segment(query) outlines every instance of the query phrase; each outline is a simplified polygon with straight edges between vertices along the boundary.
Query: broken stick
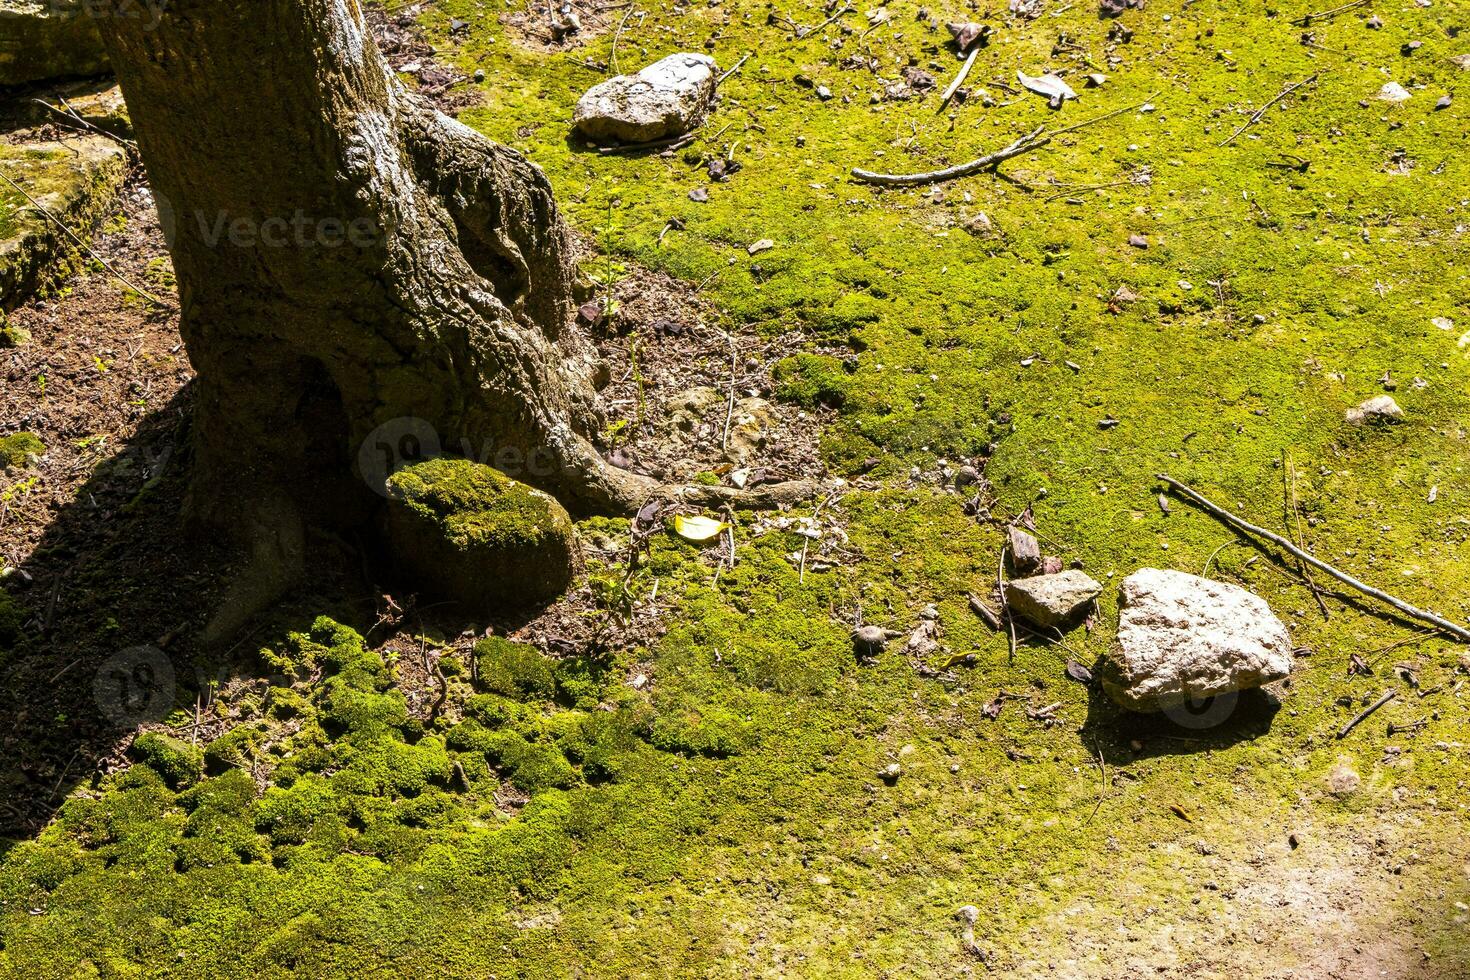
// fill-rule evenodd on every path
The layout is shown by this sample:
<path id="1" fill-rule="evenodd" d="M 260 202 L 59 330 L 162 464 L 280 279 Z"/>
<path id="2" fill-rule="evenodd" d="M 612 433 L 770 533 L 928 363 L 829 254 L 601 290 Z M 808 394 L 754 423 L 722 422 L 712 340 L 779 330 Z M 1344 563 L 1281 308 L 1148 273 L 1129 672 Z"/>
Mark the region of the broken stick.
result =
<path id="1" fill-rule="evenodd" d="M 1252 113 L 1250 117 L 1227 138 L 1218 145 L 1222 147 L 1228 146 L 1250 127 L 1260 120 L 1271 107 L 1303 86 L 1316 81 L 1321 73 L 1315 73 L 1307 78 L 1287 86 L 1278 94 Z"/>
<path id="2" fill-rule="evenodd" d="M 939 170 L 909 174 L 886 174 L 855 168 L 851 172 L 851 176 L 860 181 L 885 186 L 918 186 L 955 179 L 997 167 L 1002 162 L 1046 146 L 1059 136 L 1106 120 L 1139 108 L 1147 104 L 1149 99 L 1139 103 L 1121 108 L 1067 127 L 1048 132 L 1044 126 L 1037 128 L 1004 148 L 965 163 Z"/>
<path id="3" fill-rule="evenodd" d="M 820 24 L 811 28 L 796 27 L 794 35 L 796 39 L 803 39 L 822 30 L 847 14 L 856 12 L 856 8 L 849 5 L 844 5 Z"/>
<path id="4" fill-rule="evenodd" d="M 1395 689 L 1389 689 L 1376 701 L 1363 710 L 1340 729 L 1336 737 L 1340 739 L 1345 738 L 1356 727 L 1380 708 L 1396 697 L 1397 693 Z"/>
<path id="5" fill-rule="evenodd" d="M 4 173 L 0 173 L 0 179 L 25 198 L 35 210 L 56 224 L 73 242 L 119 281 L 159 308 L 167 310 L 176 309 L 170 304 L 166 303 L 124 276 L 109 262 L 92 249 L 90 245 L 81 238 L 56 214 L 42 204 L 19 184 Z"/>
<path id="6" fill-rule="evenodd" d="M 1388 593 L 1368 585 L 1297 547 L 1289 540 L 1273 532 L 1248 522 L 1215 504 L 1188 486 L 1164 474 L 1157 474 L 1157 478 L 1165 483 L 1185 499 L 1239 530 L 1270 541 L 1290 554 L 1364 594 L 1384 602 L 1407 616 L 1431 624 L 1462 642 L 1470 643 L 1470 629 L 1430 612 L 1418 608 Z"/>
<path id="7" fill-rule="evenodd" d="M 1371 0 L 1351 0 L 1351 2 L 1326 10 L 1305 15 L 1292 21 L 1293 26 L 1307 26 L 1315 21 L 1328 19 L 1338 14 L 1367 4 Z"/>
<path id="8" fill-rule="evenodd" d="M 939 109 L 943 110 L 964 81 L 977 58 L 981 46 L 977 43 L 971 50 L 959 72 L 943 94 Z"/>

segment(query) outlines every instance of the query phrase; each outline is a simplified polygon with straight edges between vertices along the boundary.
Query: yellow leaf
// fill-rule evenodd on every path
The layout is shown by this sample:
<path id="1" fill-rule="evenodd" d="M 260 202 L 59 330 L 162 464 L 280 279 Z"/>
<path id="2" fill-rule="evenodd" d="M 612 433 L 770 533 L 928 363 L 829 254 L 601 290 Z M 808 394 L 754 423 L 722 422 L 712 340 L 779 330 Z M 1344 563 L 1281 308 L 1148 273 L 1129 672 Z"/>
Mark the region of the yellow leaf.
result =
<path id="1" fill-rule="evenodd" d="M 728 528 L 729 524 L 706 517 L 698 516 L 687 517 L 682 515 L 676 515 L 673 519 L 673 529 L 680 536 L 692 542 L 700 542 L 707 541 L 715 537 Z"/>

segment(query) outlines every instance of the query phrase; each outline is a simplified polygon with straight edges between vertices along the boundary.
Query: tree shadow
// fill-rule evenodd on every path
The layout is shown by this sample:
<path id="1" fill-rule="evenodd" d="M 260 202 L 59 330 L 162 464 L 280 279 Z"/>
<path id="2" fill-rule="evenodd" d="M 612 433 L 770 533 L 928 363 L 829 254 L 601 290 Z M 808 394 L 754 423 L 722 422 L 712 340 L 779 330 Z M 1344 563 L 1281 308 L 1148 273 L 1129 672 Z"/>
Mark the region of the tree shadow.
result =
<path id="1" fill-rule="evenodd" d="M 29 586 L 14 594 L 28 614 L 21 642 L 0 667 L 0 723 L 4 748 L 0 769 L 0 838 L 34 834 L 81 780 L 116 767 L 115 745 L 138 721 L 161 712 L 169 675 L 187 677 L 196 656 L 187 638 L 216 588 L 214 567 L 229 559 L 213 541 L 184 541 L 179 518 L 184 494 L 190 391 L 186 388 L 141 420 L 132 436 L 119 443 L 52 519 L 20 569 Z"/>
<path id="2" fill-rule="evenodd" d="M 484 632 L 487 621 L 471 618 L 451 604 L 416 599 L 369 527 L 357 533 L 308 532 L 305 578 L 270 606 L 255 613 L 221 643 L 209 646 L 202 638 L 247 559 L 219 536 L 193 533 L 182 520 L 192 459 L 189 444 L 193 392 L 191 384 L 141 420 L 130 437 L 118 442 L 49 521 L 33 549 L 7 584 L 27 616 L 19 645 L 0 656 L 0 854 L 40 831 L 71 792 L 127 765 L 126 747 L 140 726 L 168 721 L 175 736 L 202 741 L 200 715 L 217 690 L 238 680 L 263 686 L 271 683 L 258 649 L 327 615 L 381 642 L 400 631 L 451 638 Z M 497 615 L 488 625 L 499 634 L 515 631 L 545 612 L 545 604 Z M 434 682 L 427 674 L 414 680 L 427 691 Z"/>

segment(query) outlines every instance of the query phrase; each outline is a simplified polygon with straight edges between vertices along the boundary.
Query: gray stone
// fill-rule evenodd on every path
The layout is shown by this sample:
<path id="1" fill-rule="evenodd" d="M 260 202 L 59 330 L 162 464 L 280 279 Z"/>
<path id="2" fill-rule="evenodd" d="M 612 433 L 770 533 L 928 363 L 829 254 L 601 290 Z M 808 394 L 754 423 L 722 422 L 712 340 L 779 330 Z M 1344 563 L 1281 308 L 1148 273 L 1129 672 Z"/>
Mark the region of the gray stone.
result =
<path id="1" fill-rule="evenodd" d="M 0 85 L 13 85 L 71 76 L 95 75 L 107 72 L 109 67 L 95 18 L 84 0 L 0 0 Z M 137 8 L 140 16 L 149 17 L 148 7 L 140 1 Z"/>
<path id="2" fill-rule="evenodd" d="M 1024 577 L 1032 575 L 1041 570 L 1043 561 L 1037 539 L 1022 528 L 1012 525 L 1008 530 L 1008 543 L 1013 568 L 1017 576 Z"/>
<path id="3" fill-rule="evenodd" d="M 1286 628 L 1261 598 L 1239 587 L 1176 571 L 1143 568 L 1123 581 L 1120 593 L 1120 620 L 1116 644 L 1105 660 L 1101 678 L 1106 692 L 1123 707 L 1138 711 L 1164 710 L 1191 701 L 1260 686 L 1287 677 L 1292 669 L 1292 644 Z"/>
<path id="4" fill-rule="evenodd" d="M 1402 421 L 1404 412 L 1391 396 L 1381 395 L 1368 399 L 1357 406 L 1346 411 L 1345 417 L 1348 422 L 1354 424 L 1388 424 Z"/>
<path id="5" fill-rule="evenodd" d="M 852 636 L 855 651 L 860 659 L 873 659 L 883 653 L 888 642 L 900 635 L 898 632 L 873 625 L 864 625 L 853 631 Z"/>
<path id="6" fill-rule="evenodd" d="M 750 463 L 758 459 L 771 434 L 780 425 L 774 407 L 767 401 L 758 397 L 749 397 L 738 400 L 733 407 L 726 457 L 732 462 L 740 464 Z"/>
<path id="7" fill-rule="evenodd" d="M 665 404 L 668 421 L 675 427 L 686 432 L 693 432 L 703 420 L 706 415 L 712 413 L 716 406 L 723 406 L 726 402 L 727 396 L 710 387 L 700 386 L 677 393 L 667 398 Z"/>
<path id="8" fill-rule="evenodd" d="M 679 136 L 702 124 L 714 98 L 718 68 L 711 57 L 702 54 L 682 53 L 669 56 L 641 70 L 635 75 L 620 75 L 596 85 L 585 93 L 574 108 L 574 126 L 591 140 L 641 143 Z"/>
<path id="9" fill-rule="evenodd" d="M 1009 608 L 1025 619 L 1043 628 L 1063 628 L 1073 623 L 1102 591 L 1102 585 L 1083 572 L 1075 569 L 1048 575 L 1009 580 L 1006 585 L 1006 597 Z"/>

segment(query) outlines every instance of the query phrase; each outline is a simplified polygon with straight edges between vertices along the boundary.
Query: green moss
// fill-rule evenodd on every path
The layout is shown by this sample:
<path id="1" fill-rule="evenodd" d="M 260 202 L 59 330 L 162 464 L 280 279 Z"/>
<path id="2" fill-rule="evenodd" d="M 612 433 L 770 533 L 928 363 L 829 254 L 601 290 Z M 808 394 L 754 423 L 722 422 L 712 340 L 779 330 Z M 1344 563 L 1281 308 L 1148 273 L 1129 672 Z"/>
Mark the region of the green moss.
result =
<path id="1" fill-rule="evenodd" d="M 465 700 L 463 710 L 466 718 L 477 721 L 492 728 L 511 727 L 522 729 L 537 724 L 538 715 L 534 708 L 503 696 L 494 694 L 473 695 Z"/>
<path id="2" fill-rule="evenodd" d="M 154 732 L 145 732 L 134 740 L 131 750 L 132 755 L 159 775 L 171 789 L 176 789 L 193 785 L 201 777 L 203 769 L 203 757 L 198 749 L 181 740 Z"/>
<path id="3" fill-rule="evenodd" d="M 244 725 L 234 728 L 210 742 L 204 749 L 203 760 L 209 771 L 216 774 L 224 772 L 233 767 L 248 769 L 252 768 L 259 748 L 265 737 L 265 729 L 256 725 Z"/>
<path id="4" fill-rule="evenodd" d="M 46 450 L 41 440 L 30 432 L 17 432 L 0 438 L 0 468 L 7 466 L 26 466 L 30 457 L 43 455 Z"/>
<path id="5" fill-rule="evenodd" d="M 606 664 L 588 657 L 567 657 L 555 661 L 553 669 L 557 695 L 565 703 L 577 708 L 588 710 L 596 706 L 602 699 L 607 689 L 609 674 Z"/>
<path id="6" fill-rule="evenodd" d="M 315 773 L 309 773 L 296 780 L 289 788 L 269 787 L 261 798 L 256 816 L 256 826 L 270 837 L 274 844 L 303 844 L 319 821 L 337 815 L 340 804 L 328 781 Z"/>
<path id="7" fill-rule="evenodd" d="M 850 379 L 843 363 L 834 357 L 808 354 L 799 354 L 779 361 L 773 370 L 773 378 L 777 384 L 776 392 L 779 397 L 809 408 L 821 406 L 840 409 L 847 400 Z"/>
<path id="8" fill-rule="evenodd" d="M 412 465 L 394 473 L 388 482 L 390 492 L 420 518 L 441 528 L 446 539 L 465 549 L 478 546 L 515 549 L 540 547 L 552 536 L 563 536 L 565 519 L 556 513 L 551 499 L 489 467 L 463 459 L 439 458 Z"/>
<path id="9" fill-rule="evenodd" d="M 727 710 L 707 709 L 703 711 L 664 710 L 658 713 L 652 725 L 650 740 L 653 745 L 665 751 L 721 757 L 738 753 L 749 741 L 748 726 L 737 716 Z"/>
<path id="10" fill-rule="evenodd" d="M 19 325 L 8 322 L 7 318 L 0 311 L 0 349 L 18 348 L 30 342 L 31 338 L 29 331 Z M 4 234 L 3 227 L 0 227 L 0 237 Z"/>
<path id="11" fill-rule="evenodd" d="M 496 637 L 488 637 L 477 643 L 474 649 L 479 687 L 485 690 L 510 697 L 549 700 L 555 696 L 556 684 L 551 662 L 533 647 Z"/>
<path id="12" fill-rule="evenodd" d="M 576 785 L 579 779 L 576 771 L 556 746 L 529 742 L 517 732 L 496 732 L 487 741 L 487 755 L 492 763 L 506 770 L 512 784 L 523 791 L 532 793 L 549 788 L 564 788 Z"/>
<path id="13" fill-rule="evenodd" d="M 273 649 L 319 713 L 347 693 L 386 700 L 302 725 L 260 801 L 239 804 L 272 848 L 272 862 L 174 865 L 187 809 L 145 766 L 66 806 L 41 841 L 15 846 L 0 868 L 3 974 L 142 972 L 346 975 L 960 975 L 977 970 L 953 919 L 961 904 L 984 909 L 975 935 L 995 975 L 1102 978 L 1175 969 L 1246 978 L 1321 973 L 1318 897 L 1350 928 L 1353 946 L 1454 977 L 1470 973 L 1457 902 L 1468 903 L 1456 788 L 1470 779 L 1464 718 L 1449 695 L 1462 672 L 1459 649 L 1428 636 L 1394 650 L 1437 695 L 1402 697 L 1344 741 L 1333 734 L 1395 677 L 1349 675 L 1342 657 L 1409 639 L 1400 626 L 1332 598 L 1324 620 L 1305 586 L 1239 544 L 1225 527 L 1177 502 L 1163 512 L 1152 474 L 1165 469 L 1282 530 L 1283 450 L 1291 454 L 1307 542 L 1320 555 L 1460 620 L 1470 613 L 1461 503 L 1470 497 L 1470 386 L 1459 336 L 1470 322 L 1455 230 L 1464 220 L 1464 117 L 1429 99 L 1456 82 L 1453 5 L 1405 9 L 1365 32 L 1366 8 L 1312 24 L 1313 47 L 1289 21 L 1310 10 L 1159 2 L 1123 14 L 1134 41 L 1114 44 L 1094 5 L 1057 6 L 1034 23 L 994 15 L 998 41 L 978 54 L 973 86 L 1050 66 L 1082 74 L 1071 45 L 1111 64 L 1108 82 L 1052 116 L 1039 98 L 970 99 L 937 116 L 927 102 L 870 103 L 880 79 L 840 64 L 871 48 L 886 78 L 912 58 L 940 78 L 958 70 L 945 33 L 896 0 L 891 23 L 858 40 L 838 27 L 793 40 L 757 4 L 651 9 L 622 33 L 623 63 L 712 42 L 723 67 L 756 54 L 726 81 L 709 127 L 746 166 L 696 206 L 686 192 L 708 183 L 697 164 L 650 155 L 587 156 L 566 140 L 565 114 L 612 48 L 611 30 L 548 56 L 519 49 L 490 8 L 444 0 L 423 13 L 438 52 L 465 74 L 484 68 L 487 103 L 461 118 L 532 155 L 578 228 L 621 227 L 603 246 L 704 287 L 723 324 L 772 335 L 800 328 L 822 348 L 777 369 L 778 395 L 833 410 L 822 451 L 839 468 L 878 458 L 879 492 L 849 489 L 822 510 L 847 536 L 834 568 L 797 573 L 795 535 L 741 519 L 739 563 L 716 574 L 694 551 L 655 540 L 646 567 L 658 579 L 661 635 L 598 666 L 556 660 L 551 676 L 446 705 L 449 782 L 432 766 L 400 786 L 390 770 L 412 728 L 387 665 L 332 625 Z M 1031 508 L 1050 548 L 1110 583 L 1144 564 L 1211 572 L 1262 594 L 1306 647 L 1281 711 L 1199 731 L 1123 716 L 1062 671 L 1112 642 L 1114 587 L 1094 628 L 1060 646 L 1009 644 L 970 613 L 965 596 L 990 589 L 1002 538 L 942 489 L 938 461 L 985 459 L 1000 518 Z M 1155 94 L 1155 107 L 1069 134 L 1003 168 L 1035 193 L 988 173 L 920 191 L 875 191 L 846 177 L 850 164 L 920 170 L 971 159 L 1043 124 L 1065 125 Z M 847 634 L 856 618 L 907 632 L 930 602 L 939 610 L 940 647 L 925 657 L 896 643 L 872 662 L 857 663 Z M 1379 390 L 1386 371 L 1409 418 L 1393 430 L 1347 430 L 1341 412 Z M 1229 148 L 1218 144 L 1279 90 L 1325 66 L 1321 83 L 1281 102 Z M 1409 65 L 1421 90 L 1397 109 L 1372 101 L 1383 71 Z M 1332 796 L 1324 780 L 1344 758 L 1363 776 L 1355 794 Z M 789 80 L 800 72 L 835 89 L 828 104 Z M 583 530 L 625 538 L 627 523 L 601 520 Z M 1386 723 L 1423 719 L 1419 734 L 1388 736 Z M 1305 173 L 1276 166 L 1285 152 L 1308 159 Z M 1427 48 L 1405 62 L 1397 47 L 1418 36 Z M 758 236 L 778 246 L 752 258 L 742 246 Z M 891 761 L 904 773 L 892 786 L 875 777 Z M 1419 166 L 1389 171 L 1399 147 Z M 1055 704 L 1057 725 L 1025 710 Z"/>
<path id="14" fill-rule="evenodd" d="M 412 745 L 390 740 L 381 740 L 347 755 L 345 767 L 330 778 L 336 792 L 352 796 L 416 796 L 433 784 L 445 784 L 450 777 L 451 763 L 443 742 L 435 737 L 427 737 Z"/>
<path id="15" fill-rule="evenodd" d="M 311 713 L 310 702 L 301 694 L 289 688 L 273 687 L 269 689 L 266 712 L 274 720 L 287 720 L 301 718 Z"/>
<path id="16" fill-rule="evenodd" d="M 569 759 L 580 765 L 584 776 L 590 783 L 617 778 L 633 765 L 633 757 L 640 746 L 640 734 L 647 726 L 634 710 L 623 709 L 615 712 L 594 711 L 577 717 L 558 737 L 557 742 Z"/>
<path id="17" fill-rule="evenodd" d="M 209 810 L 232 816 L 241 816 L 247 814 L 257 795 L 255 783 L 246 772 L 238 769 L 230 769 L 220 775 L 205 779 L 179 795 L 178 802 L 187 811 Z"/>

